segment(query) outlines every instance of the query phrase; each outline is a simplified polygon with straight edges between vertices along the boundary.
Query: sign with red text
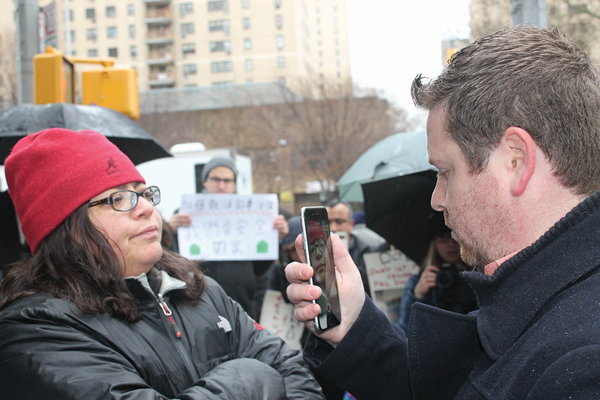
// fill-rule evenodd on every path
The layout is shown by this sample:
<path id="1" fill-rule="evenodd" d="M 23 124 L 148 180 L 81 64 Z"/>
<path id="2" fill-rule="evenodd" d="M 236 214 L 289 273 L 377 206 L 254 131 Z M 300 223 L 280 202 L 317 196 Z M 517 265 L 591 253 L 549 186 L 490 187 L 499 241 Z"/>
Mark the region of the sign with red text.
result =
<path id="1" fill-rule="evenodd" d="M 191 226 L 178 228 L 178 235 L 179 253 L 186 258 L 193 260 L 274 260 L 278 258 L 279 244 L 279 235 L 277 229 L 273 228 L 273 222 L 278 214 L 278 202 L 277 195 L 271 194 L 237 195 L 233 194 L 184 194 L 179 212 L 189 214 L 192 221 Z"/>
<path id="2" fill-rule="evenodd" d="M 263 302 L 261 312 L 261 316 L 259 324 L 272 333 L 278 336 L 286 342 L 290 348 L 298 350 L 302 349 L 300 341 L 304 328 L 304 324 L 296 320 L 293 313 L 295 309 L 291 303 L 286 303 L 282 296 L 281 292 L 273 290 L 267 290 Z"/>
<path id="3" fill-rule="evenodd" d="M 406 283 L 411 276 L 418 273 L 419 269 L 418 265 L 399 250 L 392 250 L 378 253 L 368 253 L 364 255 L 365 264 L 367 271 L 371 293 L 371 297 L 376 305 L 386 314 L 391 321 L 398 322 L 400 301 L 403 289 Z"/>

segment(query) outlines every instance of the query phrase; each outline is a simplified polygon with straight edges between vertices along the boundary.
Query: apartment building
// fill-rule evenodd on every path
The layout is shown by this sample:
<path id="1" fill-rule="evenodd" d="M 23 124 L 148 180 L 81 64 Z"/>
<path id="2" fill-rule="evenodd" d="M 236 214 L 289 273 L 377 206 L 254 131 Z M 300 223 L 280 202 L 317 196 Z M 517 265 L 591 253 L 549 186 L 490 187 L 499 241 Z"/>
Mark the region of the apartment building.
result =
<path id="1" fill-rule="evenodd" d="M 60 50 L 65 51 L 69 37 L 72 56 L 115 57 L 117 66 L 131 66 L 137 69 L 139 90 L 144 91 L 161 88 L 180 88 L 219 85 L 270 82 L 283 82 L 292 88 L 299 79 L 315 82 L 324 80 L 345 84 L 351 80 L 348 45 L 348 29 L 345 0 L 69 0 L 69 13 L 65 13 L 65 0 L 56 0 Z M 47 4 L 49 0 L 39 0 L 40 6 Z M 65 31 L 67 15 L 69 32 Z"/>

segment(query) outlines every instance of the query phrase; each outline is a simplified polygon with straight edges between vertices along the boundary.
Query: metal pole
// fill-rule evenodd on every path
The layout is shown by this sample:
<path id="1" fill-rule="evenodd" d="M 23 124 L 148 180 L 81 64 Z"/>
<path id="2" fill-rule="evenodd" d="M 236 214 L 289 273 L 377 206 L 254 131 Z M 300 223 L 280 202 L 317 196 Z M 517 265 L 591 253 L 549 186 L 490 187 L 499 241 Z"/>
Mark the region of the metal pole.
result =
<path id="1" fill-rule="evenodd" d="M 524 23 L 530 23 L 547 29 L 547 13 L 546 0 L 511 0 L 511 4 L 512 26 Z"/>
<path id="2" fill-rule="evenodd" d="M 71 50 L 71 38 L 72 40 L 70 33 L 71 32 L 70 27 L 70 19 L 69 0 L 65 0 L 65 10 L 64 14 L 65 22 L 65 44 L 66 52 L 65 54 L 69 56 L 72 55 Z"/>
<path id="3" fill-rule="evenodd" d="M 15 0 L 15 24 L 17 68 L 18 100 L 19 103 L 33 103 L 34 99 L 33 70 L 33 56 L 38 53 L 39 46 L 38 27 L 38 16 L 39 8 L 36 0 Z"/>

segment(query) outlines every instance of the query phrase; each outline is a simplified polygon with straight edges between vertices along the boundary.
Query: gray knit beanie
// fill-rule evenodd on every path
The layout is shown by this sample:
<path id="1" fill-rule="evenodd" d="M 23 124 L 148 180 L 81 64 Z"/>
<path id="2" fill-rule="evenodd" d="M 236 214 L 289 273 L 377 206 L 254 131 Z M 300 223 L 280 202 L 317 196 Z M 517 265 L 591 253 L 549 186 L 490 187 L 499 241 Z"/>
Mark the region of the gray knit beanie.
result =
<path id="1" fill-rule="evenodd" d="M 215 168 L 220 167 L 224 167 L 228 168 L 233 171 L 234 175 L 234 179 L 237 179 L 237 175 L 238 171 L 232 159 L 225 157 L 214 157 L 203 167 L 201 177 L 203 183 L 207 180 L 209 172 Z"/>

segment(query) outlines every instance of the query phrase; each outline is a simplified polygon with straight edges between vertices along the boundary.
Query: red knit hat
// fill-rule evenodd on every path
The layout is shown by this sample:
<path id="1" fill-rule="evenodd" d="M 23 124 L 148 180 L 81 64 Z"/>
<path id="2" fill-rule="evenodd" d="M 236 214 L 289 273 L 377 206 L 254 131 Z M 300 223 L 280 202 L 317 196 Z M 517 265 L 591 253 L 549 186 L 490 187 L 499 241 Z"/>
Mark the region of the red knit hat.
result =
<path id="1" fill-rule="evenodd" d="M 25 237 L 33 254 L 37 250 L 40 242 L 80 206 L 104 191 L 128 183 L 145 181 L 128 157 L 124 154 L 102 134 L 92 131 L 81 131 L 77 132 L 65 129 L 53 128 L 28 135 L 20 140 L 14 147 L 5 162 L 5 173 L 10 195 L 13 201 Z"/>

